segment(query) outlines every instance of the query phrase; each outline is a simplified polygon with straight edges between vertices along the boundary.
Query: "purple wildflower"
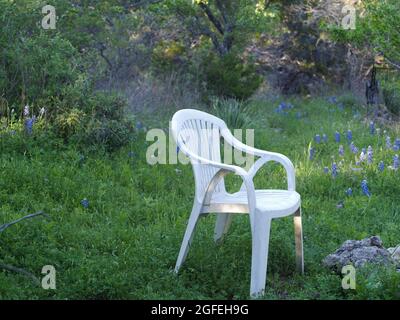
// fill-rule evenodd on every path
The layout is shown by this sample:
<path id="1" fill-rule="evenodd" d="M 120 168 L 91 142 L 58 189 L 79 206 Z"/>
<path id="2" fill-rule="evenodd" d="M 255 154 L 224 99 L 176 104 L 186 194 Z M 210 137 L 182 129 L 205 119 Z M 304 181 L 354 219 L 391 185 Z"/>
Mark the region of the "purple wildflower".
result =
<path id="1" fill-rule="evenodd" d="M 397 148 L 398 151 L 400 148 L 400 138 L 397 138 L 394 143 L 394 144 Z"/>
<path id="2" fill-rule="evenodd" d="M 317 144 L 320 144 L 321 142 L 321 138 L 319 134 L 315 135 L 315 138 L 314 139 Z"/>
<path id="3" fill-rule="evenodd" d="M 367 156 L 366 151 L 365 147 L 364 149 L 363 147 L 362 149 L 359 160 L 361 161 L 359 162 L 361 162 L 365 161 Z"/>
<path id="4" fill-rule="evenodd" d="M 361 187 L 363 194 L 369 197 L 371 197 L 371 193 L 370 193 L 368 185 L 366 180 L 363 180 L 361 184 Z"/>
<path id="5" fill-rule="evenodd" d="M 340 145 L 339 148 L 339 156 L 343 157 L 344 155 L 344 149 L 343 145 Z"/>
<path id="6" fill-rule="evenodd" d="M 143 129 L 143 125 L 141 121 L 137 121 L 136 124 L 136 129 L 139 130 Z"/>
<path id="7" fill-rule="evenodd" d="M 335 141 L 338 143 L 340 143 L 341 137 L 339 132 L 337 130 L 335 133 Z"/>
<path id="8" fill-rule="evenodd" d="M 36 118 L 34 117 L 30 118 L 27 118 L 25 121 L 25 130 L 28 135 L 32 135 L 33 130 L 33 126 L 36 120 Z"/>
<path id="9" fill-rule="evenodd" d="M 329 172 L 329 168 L 328 167 L 324 167 L 323 171 L 324 171 L 325 174 L 328 174 Z"/>
<path id="10" fill-rule="evenodd" d="M 337 102 L 337 98 L 334 96 L 328 98 L 328 102 L 332 104 L 336 104 Z"/>
<path id="11" fill-rule="evenodd" d="M 391 143 L 391 139 L 390 136 L 386 136 L 386 140 L 385 138 L 386 143 L 386 147 L 387 149 L 391 149 L 392 147 Z"/>
<path id="12" fill-rule="evenodd" d="M 396 154 L 393 159 L 393 169 L 398 170 L 400 166 L 400 163 L 399 156 Z"/>
<path id="13" fill-rule="evenodd" d="M 322 140 L 325 144 L 326 143 L 328 142 L 328 138 L 326 134 L 323 134 L 322 136 Z"/>
<path id="14" fill-rule="evenodd" d="M 380 161 L 379 165 L 378 166 L 378 170 L 381 172 L 383 172 L 385 168 L 385 165 L 383 161 Z"/>
<path id="15" fill-rule="evenodd" d="M 331 168 L 332 173 L 332 177 L 335 178 L 336 178 L 338 174 L 337 165 L 335 162 L 332 164 L 332 170 Z"/>
<path id="16" fill-rule="evenodd" d="M 358 153 L 358 148 L 353 144 L 355 143 L 351 142 L 350 147 L 350 148 L 353 154 L 354 152 L 354 154 Z"/>
<path id="17" fill-rule="evenodd" d="M 373 150 L 371 146 L 369 146 L 367 150 L 367 160 L 368 164 L 372 164 L 373 160 Z"/>
<path id="18" fill-rule="evenodd" d="M 309 160 L 313 160 L 315 155 L 315 149 L 311 147 L 309 150 Z"/>
<path id="19" fill-rule="evenodd" d="M 348 196 L 352 196 L 353 195 L 353 191 L 352 188 L 348 188 L 346 191 L 346 195 Z"/>
<path id="20" fill-rule="evenodd" d="M 375 123 L 372 121 L 371 120 L 369 127 L 371 136 L 372 135 L 376 134 L 375 133 Z"/>
<path id="21" fill-rule="evenodd" d="M 352 141 L 353 137 L 352 131 L 350 130 L 348 130 L 347 133 L 347 139 L 350 143 Z"/>
<path id="22" fill-rule="evenodd" d="M 81 204 L 86 210 L 89 206 L 89 202 L 88 199 L 84 198 L 85 199 L 81 200 Z"/>

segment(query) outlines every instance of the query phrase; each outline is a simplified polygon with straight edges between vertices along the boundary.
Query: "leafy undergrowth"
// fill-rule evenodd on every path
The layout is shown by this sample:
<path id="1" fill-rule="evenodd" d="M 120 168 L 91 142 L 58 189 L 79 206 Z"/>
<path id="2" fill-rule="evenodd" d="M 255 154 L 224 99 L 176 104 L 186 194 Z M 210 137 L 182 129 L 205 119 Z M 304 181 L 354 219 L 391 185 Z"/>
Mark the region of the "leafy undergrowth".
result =
<path id="1" fill-rule="evenodd" d="M 64 146 L 38 137 L 36 141 L 21 141 L 17 134 L 4 134 L 0 137 L 3 150 L 0 156 L 0 224 L 13 220 L 25 214 L 43 210 L 51 219 L 38 218 L 16 224 L 0 234 L 0 262 L 24 268 L 39 277 L 43 265 L 54 265 L 57 271 L 57 290 L 45 290 L 37 287 L 22 275 L 0 270 L 0 299 L 247 299 L 250 281 L 251 237 L 248 216 L 236 216 L 226 240 L 219 246 L 212 241 L 215 216 L 211 215 L 200 221 L 187 261 L 178 277 L 172 272 L 186 225 L 194 193 L 194 185 L 191 167 L 186 165 L 147 165 L 146 158 L 147 143 L 143 132 L 127 147 L 115 153 L 82 154 L 72 146 Z M 400 274 L 389 268 L 367 268 L 357 273 L 357 290 L 342 290 L 341 277 L 322 267 L 321 260 L 348 239 L 360 239 L 372 235 L 380 235 L 386 248 L 400 243 L 400 171 L 390 170 L 396 150 L 387 147 L 386 135 L 391 136 L 391 141 L 400 136 L 399 128 L 379 128 L 371 135 L 369 122 L 363 121 L 364 111 L 360 108 L 323 99 L 291 101 L 293 108 L 277 108 L 279 101 L 255 102 L 251 105 L 253 122 L 247 126 L 255 129 L 255 144 L 258 148 L 284 153 L 292 159 L 296 167 L 297 189 L 302 196 L 306 274 L 302 276 L 295 273 L 293 222 L 290 217 L 273 221 L 271 234 L 266 299 L 400 299 Z M 285 187 L 284 171 L 275 164 L 261 170 L 255 181 L 256 187 Z M 370 145 L 373 149 L 373 161 L 356 164 L 360 151 Z M 354 144 L 360 149 L 356 155 L 351 152 L 345 135 L 351 128 Z M 240 186 L 239 180 L 230 177 L 227 182 L 230 191 Z M 327 134 L 328 142 L 315 143 L 315 134 Z M 367 180 L 370 198 L 363 193 L 361 185 L 362 180 Z M 332 162 L 337 164 L 337 177 L 332 176 Z M 335 142 L 335 131 L 341 132 L 341 143 Z M 339 144 L 344 146 L 344 158 L 338 155 Z M 385 168 L 382 173 L 378 168 L 379 161 L 384 161 Z M 163 121 L 163 126 L 167 127 L 172 111 Z M 313 161 L 309 155 L 310 146 L 314 151 Z M 352 195 L 345 194 L 352 187 Z"/>

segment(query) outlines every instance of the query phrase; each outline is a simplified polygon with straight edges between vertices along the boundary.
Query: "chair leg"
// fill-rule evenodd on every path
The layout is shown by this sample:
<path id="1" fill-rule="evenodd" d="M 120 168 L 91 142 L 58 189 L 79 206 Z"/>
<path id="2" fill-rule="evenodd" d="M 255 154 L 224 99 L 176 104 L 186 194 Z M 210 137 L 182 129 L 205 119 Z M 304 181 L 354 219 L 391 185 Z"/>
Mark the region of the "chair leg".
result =
<path id="1" fill-rule="evenodd" d="M 264 295 L 266 282 L 267 265 L 268 257 L 269 239 L 271 223 L 271 218 L 265 216 L 265 215 L 260 215 L 255 219 L 254 224 L 252 235 L 252 255 L 251 278 L 250 293 L 251 297 L 255 298 L 260 297 Z"/>
<path id="2" fill-rule="evenodd" d="M 215 242 L 221 241 L 228 231 L 232 221 L 232 214 L 228 213 L 219 213 L 221 214 L 217 214 L 217 219 L 214 232 L 214 238 Z"/>
<path id="3" fill-rule="evenodd" d="M 175 273 L 178 273 L 181 266 L 184 262 L 187 256 L 190 245 L 192 241 L 195 228 L 200 215 L 200 211 L 202 206 L 199 203 L 195 202 L 193 206 L 192 210 L 187 227 L 185 233 L 181 246 L 175 268 Z"/>
<path id="4" fill-rule="evenodd" d="M 295 240 L 296 254 L 296 267 L 299 273 L 304 274 L 304 264 L 303 243 L 302 225 L 301 208 L 299 208 L 294 215 Z"/>

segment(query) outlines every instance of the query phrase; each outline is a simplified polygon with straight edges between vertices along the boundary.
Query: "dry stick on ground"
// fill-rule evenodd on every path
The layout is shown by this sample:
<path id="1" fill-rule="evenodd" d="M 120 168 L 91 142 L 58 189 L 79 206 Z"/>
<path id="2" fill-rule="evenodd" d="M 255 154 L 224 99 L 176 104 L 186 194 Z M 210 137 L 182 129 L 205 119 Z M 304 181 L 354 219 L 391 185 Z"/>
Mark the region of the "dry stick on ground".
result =
<path id="1" fill-rule="evenodd" d="M 31 273 L 23 269 L 15 267 L 10 265 L 4 264 L 0 264 L 0 269 L 2 269 L 22 274 L 30 278 L 38 285 L 40 285 L 40 280 L 35 276 Z M 28 215 L 11 222 L 4 224 L 0 226 L 0 232 L 2 232 L 6 229 L 15 224 L 24 220 L 33 218 L 42 215 L 48 217 L 44 212 L 40 211 L 33 214 Z"/>

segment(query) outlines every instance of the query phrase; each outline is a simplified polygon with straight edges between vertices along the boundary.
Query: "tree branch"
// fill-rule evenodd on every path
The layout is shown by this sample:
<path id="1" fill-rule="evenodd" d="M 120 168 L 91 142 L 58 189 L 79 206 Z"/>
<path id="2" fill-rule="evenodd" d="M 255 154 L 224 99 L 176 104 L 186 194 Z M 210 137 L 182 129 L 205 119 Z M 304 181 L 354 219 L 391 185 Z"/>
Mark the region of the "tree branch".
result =
<path id="1" fill-rule="evenodd" d="M 215 27 L 221 35 L 224 35 L 224 29 L 222 26 L 222 25 L 214 15 L 209 7 L 209 6 L 204 3 L 200 2 L 202 3 L 199 3 L 200 8 L 202 9 L 207 16 L 210 21 Z"/>
<path id="2" fill-rule="evenodd" d="M 0 226 L 0 232 L 2 232 L 6 229 L 15 224 L 20 222 L 21 221 L 28 219 L 34 218 L 35 217 L 41 215 L 48 217 L 44 212 L 40 211 L 35 213 L 27 215 L 14 221 L 4 224 Z"/>
<path id="3" fill-rule="evenodd" d="M 0 269 L 4 269 L 5 270 L 14 272 L 19 273 L 31 279 L 32 279 L 35 284 L 40 285 L 40 281 L 36 276 L 29 272 L 21 268 L 18 268 L 10 265 L 4 264 L 0 264 Z"/>

